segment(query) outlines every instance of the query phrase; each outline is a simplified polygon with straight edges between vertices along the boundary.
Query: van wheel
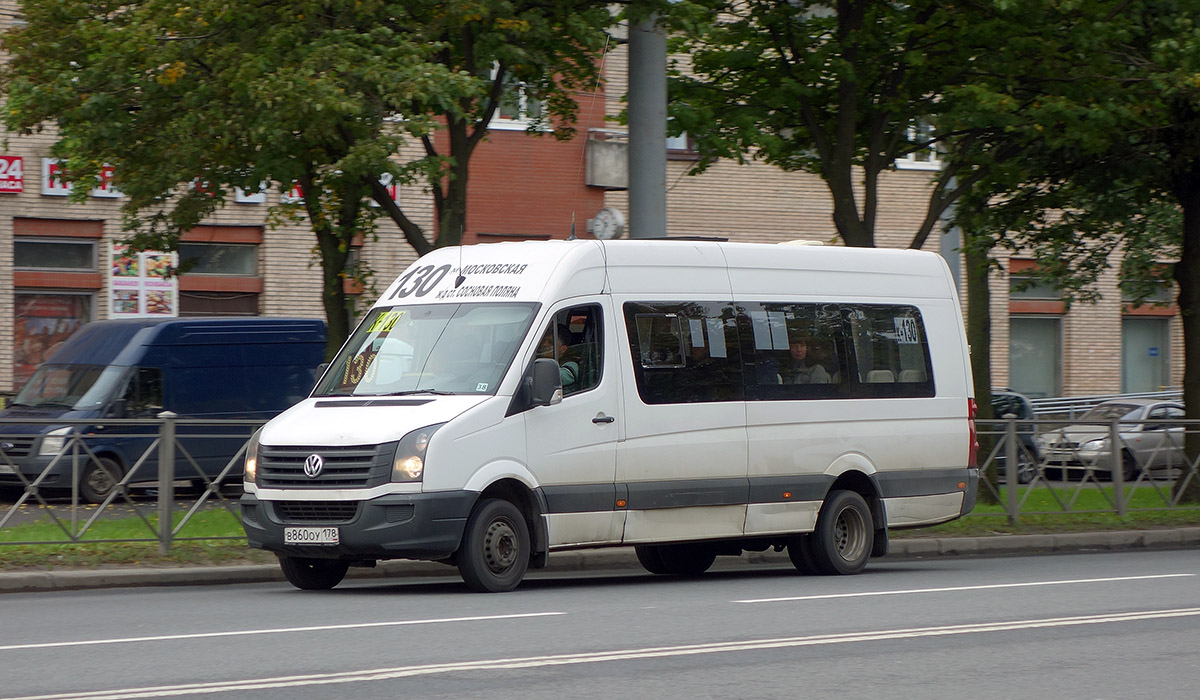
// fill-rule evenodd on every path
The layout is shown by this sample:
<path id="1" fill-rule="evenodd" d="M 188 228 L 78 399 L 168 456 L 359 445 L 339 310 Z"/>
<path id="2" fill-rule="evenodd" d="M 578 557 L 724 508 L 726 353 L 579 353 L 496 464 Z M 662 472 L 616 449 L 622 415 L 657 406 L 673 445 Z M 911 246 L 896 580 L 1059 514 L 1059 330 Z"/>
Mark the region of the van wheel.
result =
<path id="1" fill-rule="evenodd" d="M 661 552 L 661 547 L 656 545 L 637 545 L 634 549 L 639 562 L 649 573 L 659 575 L 666 575 L 671 573 L 663 560 Z"/>
<path id="2" fill-rule="evenodd" d="M 83 468 L 79 483 L 79 496 L 81 500 L 94 504 L 102 503 L 114 491 L 122 476 L 122 469 L 116 461 L 105 457 L 99 457 L 88 461 Z"/>
<path id="3" fill-rule="evenodd" d="M 830 493 L 821 509 L 814 532 L 810 536 L 810 544 L 814 562 L 820 572 L 828 575 L 843 574 L 857 574 L 864 568 L 870 556 L 874 538 L 873 520 L 869 508 L 862 496 L 853 491 L 839 490 Z"/>
<path id="4" fill-rule="evenodd" d="M 479 504 L 469 519 L 457 558 L 460 574 L 470 589 L 477 592 L 506 592 L 518 587 L 530 562 L 531 541 L 527 525 L 519 509 L 508 501 L 500 499 L 488 499 Z"/>
<path id="5" fill-rule="evenodd" d="M 788 555 L 795 569 L 802 574 L 817 574 L 821 572 L 816 564 L 812 550 L 810 535 L 799 535 L 791 540 L 787 546 Z"/>
<path id="6" fill-rule="evenodd" d="M 659 555 L 668 574 L 679 576 L 693 577 L 704 573 L 712 566 L 716 557 L 716 547 L 706 544 L 678 544 L 660 546 Z"/>
<path id="7" fill-rule="evenodd" d="M 344 579 L 349 567 L 349 562 L 336 560 L 283 556 L 279 556 L 279 560 L 282 571 L 289 582 L 298 589 L 307 590 L 330 590 Z"/>

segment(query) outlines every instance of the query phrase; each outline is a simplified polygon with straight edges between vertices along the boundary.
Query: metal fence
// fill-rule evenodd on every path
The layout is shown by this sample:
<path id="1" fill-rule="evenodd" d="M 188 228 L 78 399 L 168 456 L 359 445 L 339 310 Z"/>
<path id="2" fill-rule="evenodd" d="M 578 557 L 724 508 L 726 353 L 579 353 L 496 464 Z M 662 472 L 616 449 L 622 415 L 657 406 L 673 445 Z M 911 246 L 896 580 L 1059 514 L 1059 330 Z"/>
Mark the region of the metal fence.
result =
<path id="1" fill-rule="evenodd" d="M 1186 436 L 1200 432 L 1200 420 L 1074 421 L 1067 425 L 1061 418 L 1024 420 L 1013 418 L 1003 420 L 978 421 L 979 436 L 985 453 L 980 455 L 981 468 L 996 475 L 995 482 L 983 478 L 980 488 L 1002 504 L 1009 521 L 1016 525 L 1021 515 L 1112 513 L 1123 516 L 1132 512 L 1179 510 L 1200 510 L 1200 505 L 1182 500 L 1186 488 L 1200 485 L 1197 457 L 1188 457 L 1185 448 Z"/>
<path id="2" fill-rule="evenodd" d="M 62 435 L 32 435 L 28 428 L 40 422 L 26 419 L 0 419 L 0 529 L 15 532 L 28 522 L 53 523 L 62 534 L 60 539 L 31 541 L 19 538 L 0 538 L 0 545 L 56 544 L 87 542 L 158 542 L 160 552 L 166 553 L 174 541 L 188 540 L 241 539 L 237 537 L 187 537 L 180 534 L 199 512 L 224 507 L 235 519 L 239 517 L 235 493 L 241 491 L 243 458 L 250 434 L 265 421 L 181 419 L 167 411 L 155 419 L 111 419 L 103 422 L 60 420 L 42 424 L 66 429 Z M 134 518 L 144 524 L 145 536 L 103 539 L 89 534 L 103 518 Z M 82 485 L 87 478 L 106 478 L 96 472 L 115 468 L 109 493 L 98 503 L 88 503 Z M 189 496 L 176 492 L 179 485 L 190 485 Z"/>
<path id="3" fill-rule="evenodd" d="M 110 542 L 157 542 L 162 553 L 181 540 L 241 539 L 237 537 L 187 537 L 180 534 L 199 511 L 221 508 L 239 518 L 235 493 L 240 489 L 243 458 L 249 435 L 262 422 L 182 419 L 165 414 L 154 420 L 110 420 L 99 426 L 94 422 L 55 420 L 53 426 L 71 426 L 61 445 L 41 456 L 45 463 L 37 474 L 22 474 L 18 464 L 40 449 L 39 440 L 14 433 L 14 424 L 29 425 L 31 421 L 0 418 L 0 530 L 15 533 L 28 521 L 53 522 L 62 534 L 61 539 L 32 541 L 18 537 L 0 537 L 0 545 L 17 545 Z M 984 478 L 979 489 L 989 491 L 1003 507 L 1009 521 L 1016 524 L 1022 515 L 1111 512 L 1120 515 L 1141 511 L 1200 510 L 1200 506 L 1180 501 L 1181 487 L 1200 482 L 1196 459 L 1187 459 L 1182 448 L 1185 435 L 1200 431 L 1200 421 L 1088 423 L 1083 434 L 1063 432 L 1063 420 L 1040 419 L 977 421 L 981 443 L 980 466 L 997 474 L 998 485 Z M 78 481 L 86 469 L 122 440 L 140 447 L 125 456 L 116 486 L 100 504 L 88 504 L 81 497 Z M 145 536 L 103 540 L 88 535 L 102 518 L 135 518 L 145 526 Z M 193 486 L 186 497 L 175 488 L 183 482 Z M 54 488 L 49 485 L 52 473 L 58 473 Z"/>

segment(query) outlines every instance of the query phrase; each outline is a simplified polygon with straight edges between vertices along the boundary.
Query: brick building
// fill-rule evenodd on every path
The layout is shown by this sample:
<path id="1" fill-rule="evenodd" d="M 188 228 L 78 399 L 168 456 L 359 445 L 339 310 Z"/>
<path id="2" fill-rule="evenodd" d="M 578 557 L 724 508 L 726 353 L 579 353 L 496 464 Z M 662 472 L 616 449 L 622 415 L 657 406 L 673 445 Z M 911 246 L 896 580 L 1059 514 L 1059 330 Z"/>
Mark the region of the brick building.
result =
<path id="1" fill-rule="evenodd" d="M 238 199 L 184 238 L 180 254 L 200 260 L 190 272 L 167 284 L 152 278 L 157 259 L 142 256 L 131 274 L 131 257 L 115 246 L 121 238 L 120 194 L 101 185 L 82 203 L 67 202 L 66 191 L 53 177 L 54 163 L 48 158 L 54 135 L 49 132 L 27 137 L 10 134 L 0 158 L 0 338 L 0 392 L 13 392 L 60 339 L 84 321 L 163 311 L 184 315 L 229 314 L 321 317 L 319 269 L 313 264 L 314 235 L 304 226 L 268 228 L 268 209 L 281 203 L 278 191 Z M 1113 273 L 1102 279 L 1100 303 L 1064 308 L 1050 289 L 1008 294 L 1009 282 L 1029 264 L 1019 258 L 1001 260 L 1004 272 L 993 275 L 993 382 L 1035 395 L 1073 395 L 1147 390 L 1182 384 L 1182 349 L 1178 313 L 1174 307 L 1131 309 L 1122 302 Z M 627 214 L 627 193 L 598 183 L 589 166 L 589 141 L 614 140 L 626 79 L 625 47 L 619 46 L 605 58 L 606 85 L 580 96 L 579 137 L 567 141 L 527 134 L 519 114 L 498 119 L 472 159 L 465 243 L 568 237 L 573 218 L 577 235 L 587 238 L 586 223 L 604 206 Z M 824 184 L 815 176 L 783 172 L 762 164 L 719 163 L 700 176 L 686 175 L 695 158 L 681 141 L 668 154 L 668 235 L 701 235 L 768 243 L 801 238 L 835 242 L 830 199 Z M 935 161 L 903 162 L 884 178 L 877 237 L 880 246 L 905 246 L 920 222 Z M 390 221 L 381 220 L 378 240 L 365 241 L 359 254 L 375 273 L 380 290 L 416 256 Z M 434 227 L 431 197 L 419 187 L 404 187 L 395 195 L 411 218 L 430 232 Z M 3 0 L 0 29 L 9 26 L 16 4 Z M 939 246 L 936 235 L 926 247 Z"/>

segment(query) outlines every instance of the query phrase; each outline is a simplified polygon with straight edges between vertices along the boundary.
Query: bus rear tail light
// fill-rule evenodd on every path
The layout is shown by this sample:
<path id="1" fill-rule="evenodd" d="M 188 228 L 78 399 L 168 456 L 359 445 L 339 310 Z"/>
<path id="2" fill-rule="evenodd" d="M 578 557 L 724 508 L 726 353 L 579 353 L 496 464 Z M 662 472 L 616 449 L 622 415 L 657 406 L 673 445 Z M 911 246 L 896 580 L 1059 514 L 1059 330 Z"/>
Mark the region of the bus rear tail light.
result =
<path id="1" fill-rule="evenodd" d="M 968 458 L 968 468 L 976 468 L 978 465 L 978 456 L 979 446 L 978 434 L 976 425 L 977 405 L 973 398 L 968 398 L 969 451 Z"/>

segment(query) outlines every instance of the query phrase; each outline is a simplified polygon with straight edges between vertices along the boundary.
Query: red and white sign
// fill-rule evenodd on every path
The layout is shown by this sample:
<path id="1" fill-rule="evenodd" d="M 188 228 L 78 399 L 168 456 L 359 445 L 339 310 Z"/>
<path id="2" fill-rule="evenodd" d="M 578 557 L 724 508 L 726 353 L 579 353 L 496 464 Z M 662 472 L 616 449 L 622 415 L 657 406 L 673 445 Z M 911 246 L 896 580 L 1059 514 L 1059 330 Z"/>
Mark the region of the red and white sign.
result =
<path id="1" fill-rule="evenodd" d="M 15 193 L 23 192 L 23 158 L 19 156 L 0 156 L 0 192 Z"/>
<path id="2" fill-rule="evenodd" d="M 42 158 L 41 194 L 51 196 L 68 196 L 73 187 L 61 179 L 62 167 L 56 158 Z"/>
<path id="3" fill-rule="evenodd" d="M 98 176 L 99 184 L 89 192 L 92 197 L 107 198 L 112 198 L 121 197 L 122 193 L 113 186 L 112 182 L 114 170 L 114 166 L 104 163 Z"/>
<path id="4" fill-rule="evenodd" d="M 42 158 L 42 171 L 41 194 L 51 196 L 68 196 L 73 188 L 72 184 L 63 181 L 61 177 L 63 169 L 58 159 L 52 158 Z M 114 166 L 105 163 L 97 177 L 98 184 L 88 192 L 92 197 L 103 198 L 117 198 L 124 195 L 112 185 Z"/>
<path id="5" fill-rule="evenodd" d="M 280 202 L 284 204 L 295 204 L 303 202 L 304 197 L 301 185 L 297 182 L 293 182 L 289 190 L 281 194 Z"/>

